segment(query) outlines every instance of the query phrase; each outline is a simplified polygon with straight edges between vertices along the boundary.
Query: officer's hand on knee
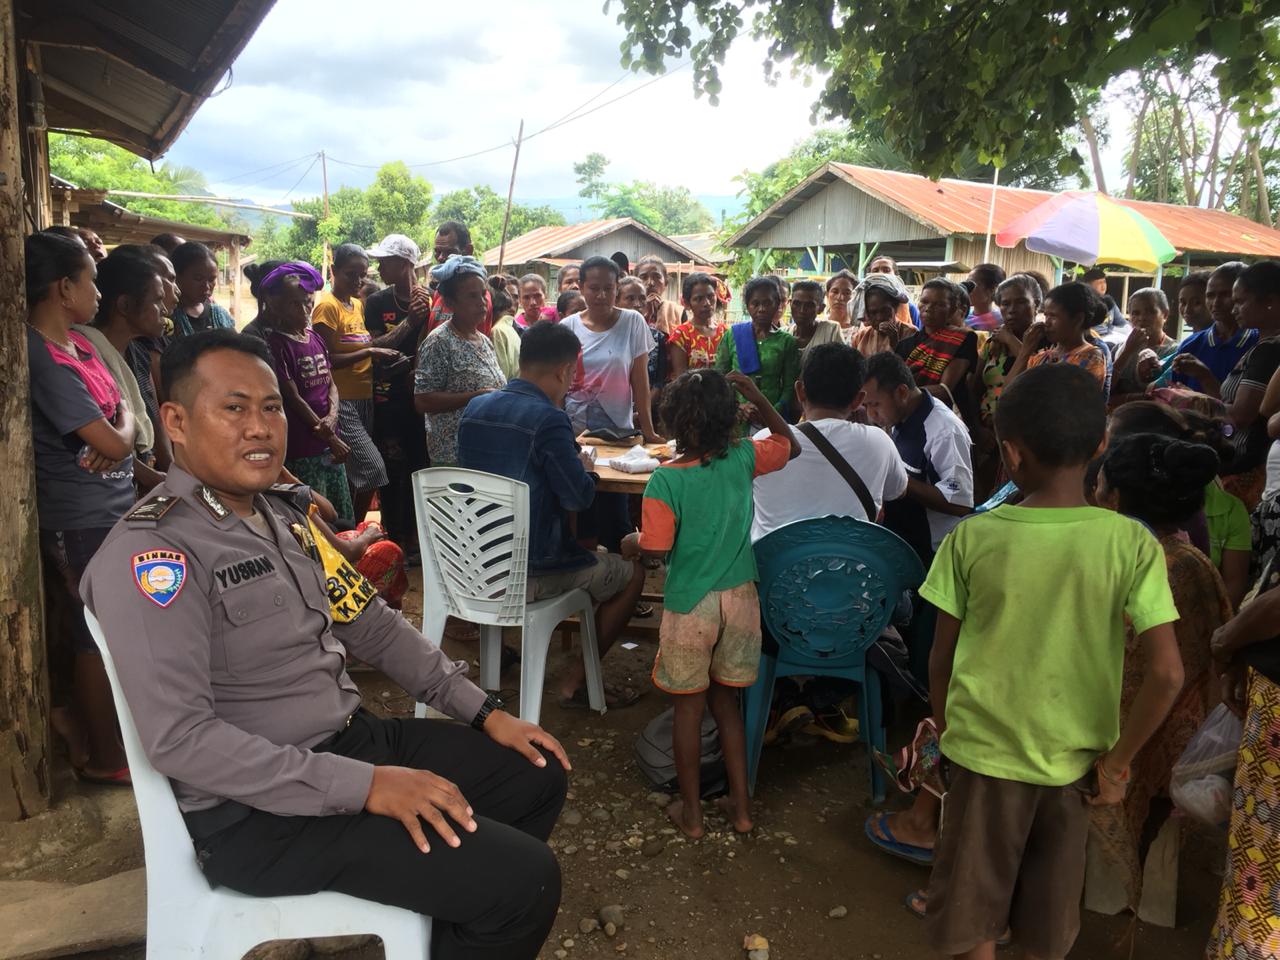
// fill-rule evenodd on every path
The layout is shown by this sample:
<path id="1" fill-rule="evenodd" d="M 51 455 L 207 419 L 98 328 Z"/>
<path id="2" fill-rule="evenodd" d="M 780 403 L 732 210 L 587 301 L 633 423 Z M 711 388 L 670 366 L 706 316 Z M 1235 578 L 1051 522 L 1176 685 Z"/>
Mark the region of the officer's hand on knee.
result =
<path id="1" fill-rule="evenodd" d="M 564 749 L 557 739 L 537 725 L 517 718 L 500 710 L 494 710 L 485 720 L 483 729 L 495 742 L 512 749 L 523 755 L 538 767 L 546 767 L 546 760 L 537 747 L 542 748 L 553 755 L 567 771 L 572 769 Z"/>
<path id="2" fill-rule="evenodd" d="M 446 818 L 445 813 L 468 832 L 474 832 L 477 826 L 471 808 L 457 787 L 452 782 L 429 772 L 394 766 L 374 766 L 373 781 L 364 807 L 368 812 L 397 819 L 402 823 L 419 849 L 426 854 L 430 849 L 420 821 L 425 819 L 450 846 L 457 847 L 462 842 Z"/>

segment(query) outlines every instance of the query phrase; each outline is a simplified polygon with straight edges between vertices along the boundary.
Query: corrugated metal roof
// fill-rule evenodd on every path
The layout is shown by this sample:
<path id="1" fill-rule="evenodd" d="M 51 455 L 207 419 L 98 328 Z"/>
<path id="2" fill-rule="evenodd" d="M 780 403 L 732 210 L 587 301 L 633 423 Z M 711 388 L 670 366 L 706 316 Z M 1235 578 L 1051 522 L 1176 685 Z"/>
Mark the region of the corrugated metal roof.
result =
<path id="1" fill-rule="evenodd" d="M 214 91 L 275 0 L 17 0 L 18 29 L 22 39 L 37 46 L 45 92 L 47 120 L 50 128 L 83 131 L 116 143 L 151 160 L 165 153 L 206 98 Z"/>
<path id="2" fill-rule="evenodd" d="M 614 218 L 561 226 L 548 226 L 540 227 L 507 242 L 503 262 L 510 265 L 554 258 L 586 243 L 627 227 L 639 230 L 670 249 L 675 256 L 671 259 L 691 261 L 709 265 L 706 260 L 672 239 L 631 218 Z M 487 267 L 498 265 L 499 248 L 495 247 L 483 254 L 482 261 Z"/>
<path id="3" fill-rule="evenodd" d="M 248 246 L 252 238 L 239 231 L 167 220 L 136 213 L 108 200 L 106 191 L 81 188 L 60 177 L 50 176 L 54 221 L 61 224 L 65 218 L 71 225 L 90 227 L 109 245 L 121 243 L 149 243 L 152 238 L 162 233 L 175 233 L 188 240 L 194 240 L 215 246 Z"/>
<path id="4" fill-rule="evenodd" d="M 952 179 L 932 181 L 920 175 L 831 162 L 816 170 L 809 178 L 738 232 L 729 242 L 734 247 L 750 246 L 754 238 L 839 178 L 917 222 L 937 230 L 940 236 L 955 234 L 986 234 L 992 185 Z M 1280 257 L 1280 232 L 1226 211 L 1115 198 L 1145 215 L 1180 252 L 1240 255 L 1254 257 Z M 993 232 L 1052 196 L 1050 191 L 997 186 Z"/>
<path id="5" fill-rule="evenodd" d="M 720 240 L 720 233 L 712 231 L 692 234 L 672 235 L 671 239 L 713 264 L 721 265 L 733 262 L 737 257 L 736 253 L 723 251 L 718 248 Z"/>

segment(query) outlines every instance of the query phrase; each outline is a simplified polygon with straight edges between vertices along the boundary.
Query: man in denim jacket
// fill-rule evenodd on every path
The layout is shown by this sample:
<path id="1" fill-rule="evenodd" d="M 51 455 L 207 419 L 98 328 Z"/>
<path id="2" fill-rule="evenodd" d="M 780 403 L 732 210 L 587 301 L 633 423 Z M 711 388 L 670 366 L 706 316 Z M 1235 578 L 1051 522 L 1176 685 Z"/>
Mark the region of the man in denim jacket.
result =
<path id="1" fill-rule="evenodd" d="M 459 463 L 462 467 L 509 477 L 529 485 L 530 528 L 528 600 L 542 599 L 579 588 L 587 590 L 596 604 L 596 632 L 602 658 L 628 621 L 643 588 L 643 571 L 638 561 L 628 561 L 619 556 L 588 551 L 573 540 L 567 514 L 590 508 L 596 493 L 591 461 L 580 451 L 563 404 L 576 370 L 580 344 L 570 329 L 542 321 L 529 328 L 521 340 L 519 374 L 504 389 L 475 398 L 467 404 L 458 433 Z M 586 706 L 585 668 L 580 660 L 557 682 L 562 706 Z M 606 688 L 608 707 L 626 706 L 638 699 L 636 692 Z"/>

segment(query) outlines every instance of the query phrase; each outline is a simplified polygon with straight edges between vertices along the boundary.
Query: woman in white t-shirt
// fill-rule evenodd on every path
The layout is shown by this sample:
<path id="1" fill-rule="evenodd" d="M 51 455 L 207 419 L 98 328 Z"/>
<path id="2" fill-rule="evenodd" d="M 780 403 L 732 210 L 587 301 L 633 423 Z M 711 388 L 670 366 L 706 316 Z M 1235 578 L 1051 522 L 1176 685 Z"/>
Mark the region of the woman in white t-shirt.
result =
<path id="1" fill-rule="evenodd" d="M 575 429 L 580 432 L 603 428 L 627 431 L 638 427 L 647 443 L 662 442 L 652 424 L 647 358 L 654 347 L 654 339 L 642 314 L 636 311 L 618 308 L 615 302 L 620 270 L 612 260 L 597 256 L 583 262 L 580 272 L 581 293 L 587 304 L 586 311 L 564 318 L 561 322 L 573 330 L 582 345 L 577 374 L 566 399 L 566 409 Z"/>

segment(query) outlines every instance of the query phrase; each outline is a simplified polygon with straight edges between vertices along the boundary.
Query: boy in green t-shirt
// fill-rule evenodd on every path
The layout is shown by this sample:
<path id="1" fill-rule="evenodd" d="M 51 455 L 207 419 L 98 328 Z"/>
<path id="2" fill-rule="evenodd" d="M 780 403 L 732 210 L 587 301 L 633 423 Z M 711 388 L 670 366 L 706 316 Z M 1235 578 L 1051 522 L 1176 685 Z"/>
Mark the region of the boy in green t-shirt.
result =
<path id="1" fill-rule="evenodd" d="M 758 573 L 750 538 L 753 510 L 752 479 L 780 469 L 801 450 L 785 421 L 751 379 L 739 372 L 724 374 L 706 369 L 687 372 L 663 391 L 662 418 L 673 433 L 680 457 L 655 471 L 647 485 L 643 501 L 642 531 L 622 541 L 623 558 L 646 554 L 669 557 L 658 655 L 652 672 L 655 685 L 674 696 L 673 749 L 680 796 L 668 806 L 668 815 L 685 834 L 696 839 L 703 834 L 700 781 L 701 721 L 708 707 L 717 723 L 729 790 L 724 806 L 737 833 L 752 830 L 746 769 L 745 731 L 736 691 L 756 680 L 761 644 L 760 615 L 755 583 Z M 752 405 L 771 434 L 762 440 L 738 439 L 738 410 L 734 387 Z"/>
<path id="2" fill-rule="evenodd" d="M 1182 688 L 1183 670 L 1172 624 L 1177 617 L 1162 552 L 1156 538 L 1139 522 L 1086 504 L 1083 494 L 1083 474 L 1105 439 L 1106 413 L 1094 378 L 1082 368 L 1063 364 L 1030 369 L 1006 388 L 995 411 L 995 427 L 1005 468 L 1026 498 L 1017 506 L 1006 505 L 964 520 L 941 545 L 920 594 L 939 609 L 929 669 L 934 716 L 942 721 L 941 748 L 951 767 L 928 897 L 929 934 L 934 947 L 949 957 L 992 960 L 997 938 L 1010 926 L 1029 959 L 1054 960 L 1065 957 L 1077 937 L 1090 804 L 1116 804 L 1124 798 L 1132 759 L 1161 723 Z M 1127 617 L 1147 651 L 1148 671 L 1123 730 L 1118 722 Z"/>

